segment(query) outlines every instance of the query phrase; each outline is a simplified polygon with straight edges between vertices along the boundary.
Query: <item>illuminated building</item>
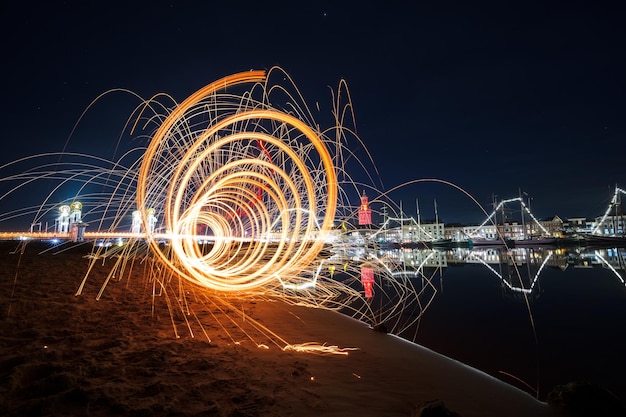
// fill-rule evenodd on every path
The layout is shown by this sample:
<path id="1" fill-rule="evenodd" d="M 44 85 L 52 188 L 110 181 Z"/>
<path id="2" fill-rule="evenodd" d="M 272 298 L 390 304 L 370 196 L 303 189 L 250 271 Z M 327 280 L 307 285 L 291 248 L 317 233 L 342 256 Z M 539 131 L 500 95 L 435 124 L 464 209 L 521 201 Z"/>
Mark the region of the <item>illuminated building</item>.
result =
<path id="1" fill-rule="evenodd" d="M 155 209 L 150 207 L 147 211 L 148 227 L 148 233 L 154 233 L 157 221 L 157 217 L 155 215 Z"/>
<path id="2" fill-rule="evenodd" d="M 75 201 L 69 205 L 70 209 L 69 219 L 70 227 L 70 236 L 72 241 L 77 242 L 82 242 L 84 239 L 84 232 L 87 224 L 82 221 L 82 203 Z"/>
<path id="3" fill-rule="evenodd" d="M 139 210 L 135 210 L 132 214 L 132 221 L 131 232 L 137 234 L 141 232 L 141 224 L 142 222 L 141 217 L 141 213 Z"/>
<path id="4" fill-rule="evenodd" d="M 358 215 L 359 225 L 372 225 L 372 213 L 369 207 L 368 198 L 364 193 L 361 197 L 361 203 Z"/>
<path id="5" fill-rule="evenodd" d="M 77 223 L 81 223 L 82 221 L 81 217 L 82 215 L 82 203 L 76 201 L 70 204 L 70 208 L 71 210 L 69 216 L 69 220 L 70 224 Z"/>
<path id="6" fill-rule="evenodd" d="M 64 205 L 59 208 L 60 214 L 57 220 L 57 233 L 68 233 L 69 231 L 70 205 Z"/>

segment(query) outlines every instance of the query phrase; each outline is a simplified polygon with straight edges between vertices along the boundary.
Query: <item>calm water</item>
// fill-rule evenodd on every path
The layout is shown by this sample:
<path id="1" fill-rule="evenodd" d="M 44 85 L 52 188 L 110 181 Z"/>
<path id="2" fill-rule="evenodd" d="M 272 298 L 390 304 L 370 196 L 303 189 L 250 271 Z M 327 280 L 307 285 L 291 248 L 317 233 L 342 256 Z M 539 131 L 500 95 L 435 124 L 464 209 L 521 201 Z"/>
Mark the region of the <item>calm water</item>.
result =
<path id="1" fill-rule="evenodd" d="M 538 397 L 543 400 L 555 385 L 582 380 L 596 383 L 610 390 L 622 400 L 626 401 L 626 342 L 622 336 L 626 323 L 626 293 L 624 263 L 626 249 L 556 249 L 520 248 L 507 252 L 502 249 L 491 248 L 474 250 L 458 249 L 438 252 L 424 270 L 435 290 L 431 303 L 417 324 L 400 335 L 433 350 L 472 366 L 529 392 L 538 389 Z M 405 259 L 423 259 L 425 251 L 395 251 L 389 255 Z M 524 381 L 530 388 L 516 379 Z"/>

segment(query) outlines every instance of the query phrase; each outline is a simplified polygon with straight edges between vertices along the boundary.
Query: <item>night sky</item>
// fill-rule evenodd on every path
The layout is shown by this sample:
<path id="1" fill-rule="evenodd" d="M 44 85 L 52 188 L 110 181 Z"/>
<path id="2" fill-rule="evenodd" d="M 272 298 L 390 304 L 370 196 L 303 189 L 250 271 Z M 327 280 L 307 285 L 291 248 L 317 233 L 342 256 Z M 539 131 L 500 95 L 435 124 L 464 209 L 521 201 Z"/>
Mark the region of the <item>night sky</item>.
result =
<path id="1" fill-rule="evenodd" d="M 413 179 L 436 178 L 456 183 L 488 208 L 492 200 L 519 196 L 520 190 L 532 198 L 531 208 L 537 217 L 592 217 L 604 213 L 616 185 L 625 187 L 626 100 L 625 13 L 608 2 L 369 2 L 216 2 L 154 1 L 48 2 L 13 2 L 1 5 L 3 66 L 2 145 L 0 165 L 23 156 L 46 151 L 61 151 L 82 111 L 100 94 L 115 87 L 131 90 L 146 98 L 163 91 L 180 101 L 211 81 L 236 72 L 280 66 L 291 75 L 309 103 L 331 103 L 329 87 L 336 88 L 341 79 L 346 79 L 354 104 L 358 134 L 373 155 L 386 189 Z M 120 130 L 137 101 L 122 94 L 104 99 L 80 125 L 69 148 L 110 158 Z M 446 222 L 480 222 L 485 218 L 469 199 L 453 188 L 438 183 L 419 183 L 393 195 L 412 215 L 418 198 L 423 217 L 433 217 L 433 201 L 436 197 L 440 219 Z M 8 201 L 0 201 L 0 213 L 7 210 Z"/>

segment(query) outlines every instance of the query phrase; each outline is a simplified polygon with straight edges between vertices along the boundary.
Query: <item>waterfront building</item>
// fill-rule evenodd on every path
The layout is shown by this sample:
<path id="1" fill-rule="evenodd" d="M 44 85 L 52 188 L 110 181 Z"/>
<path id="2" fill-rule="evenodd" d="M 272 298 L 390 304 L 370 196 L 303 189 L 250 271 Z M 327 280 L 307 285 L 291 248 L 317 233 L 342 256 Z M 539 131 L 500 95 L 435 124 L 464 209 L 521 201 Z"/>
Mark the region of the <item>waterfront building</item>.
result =
<path id="1" fill-rule="evenodd" d="M 448 240 L 448 239 L 454 242 L 460 242 L 465 241 L 468 239 L 465 233 L 465 226 L 458 224 L 452 224 L 444 226 L 444 239 Z"/>
<path id="2" fill-rule="evenodd" d="M 550 237 L 563 237 L 564 227 L 564 223 L 562 219 L 557 215 L 553 216 L 555 217 L 539 220 L 539 224 L 547 231 Z M 529 236 L 540 236 L 544 234 L 542 229 L 538 225 L 531 221 L 530 226 L 531 228 Z"/>
<path id="3" fill-rule="evenodd" d="M 446 236 L 455 240 L 460 240 L 453 237 L 460 233 L 468 238 L 469 236 L 483 240 L 498 240 L 501 236 L 506 239 L 517 240 L 534 238 L 535 237 L 563 237 L 563 221 L 557 216 L 554 217 L 536 222 L 533 221 L 522 224 L 516 221 L 508 222 L 499 225 L 491 224 L 486 224 L 481 227 L 478 225 L 471 225 L 451 228 L 451 230 L 446 230 Z"/>
<path id="4" fill-rule="evenodd" d="M 471 236 L 477 238 L 488 240 L 494 240 L 499 239 L 498 228 L 495 224 L 486 224 L 481 227 L 478 225 L 469 225 L 463 227 L 463 232 L 467 237 Z"/>
<path id="5" fill-rule="evenodd" d="M 603 235 L 609 236 L 624 235 L 625 225 L 625 220 L 623 215 L 608 215 L 604 216 L 600 216 L 595 218 L 595 222 L 597 226 L 597 233 Z"/>
<path id="6" fill-rule="evenodd" d="M 403 224 L 403 225 L 385 230 L 386 241 L 395 242 L 431 242 L 437 240 L 443 239 L 445 235 L 445 223 L 426 223 L 418 224 L 411 222 L 407 222 L 410 224 Z"/>
<path id="7" fill-rule="evenodd" d="M 445 223 L 436 222 L 434 223 L 421 223 L 419 226 L 420 238 L 419 240 L 428 242 L 437 240 L 441 240 L 445 238 Z M 409 229 L 407 232 L 411 231 Z"/>
<path id="8" fill-rule="evenodd" d="M 573 217 L 567 218 L 563 225 L 563 230 L 565 234 L 582 233 L 591 233 L 595 227 L 596 224 L 594 220 L 589 219 L 585 217 Z"/>

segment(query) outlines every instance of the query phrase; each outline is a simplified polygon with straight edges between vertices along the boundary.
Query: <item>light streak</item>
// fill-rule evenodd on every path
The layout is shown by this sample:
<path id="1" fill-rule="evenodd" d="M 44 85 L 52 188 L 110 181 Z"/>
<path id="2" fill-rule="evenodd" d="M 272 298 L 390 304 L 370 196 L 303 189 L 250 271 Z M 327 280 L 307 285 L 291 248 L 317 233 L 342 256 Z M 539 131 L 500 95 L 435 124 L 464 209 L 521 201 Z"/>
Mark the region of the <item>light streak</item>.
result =
<path id="1" fill-rule="evenodd" d="M 593 234 L 600 234 L 601 227 L 603 226 L 612 209 L 617 205 L 621 204 L 620 199 L 620 194 L 626 194 L 626 191 L 616 186 L 613 196 L 609 205 L 608 205 L 607 209 L 602 217 L 591 232 Z"/>
<path id="2" fill-rule="evenodd" d="M 395 211 L 398 207 L 389 197 L 392 192 L 418 182 L 436 182 L 458 189 L 480 207 L 473 197 L 456 185 L 440 179 L 413 180 L 386 191 L 373 180 L 379 173 L 369 152 L 355 132 L 353 106 L 345 81 L 332 94 L 332 124 L 323 130 L 290 77 L 280 67 L 266 71 L 252 71 L 230 75 L 204 86 L 179 104 L 167 94 L 157 94 L 147 100 L 125 90 L 112 90 L 99 96 L 94 102 L 108 93 L 129 93 L 140 102 L 127 120 L 119 142 L 120 155 L 117 160 L 71 152 L 49 153 L 23 158 L 0 167 L 1 184 L 16 183 L 0 196 L 3 201 L 43 180 L 52 185 L 40 205 L 0 214 L 0 222 L 27 217 L 29 225 L 42 224 L 51 216 L 58 217 L 59 207 L 81 201 L 83 219 L 88 225 L 83 238 L 94 245 L 75 295 L 82 295 L 97 266 L 110 265 L 95 298 L 101 299 L 109 282 L 138 274 L 151 294 L 151 308 L 154 313 L 161 299 L 166 303 L 175 337 L 180 337 L 179 324 L 190 336 L 216 340 L 201 318 L 208 315 L 219 323 L 218 330 L 234 345 L 246 340 L 263 349 L 274 345 L 285 350 L 345 355 L 350 349 L 316 343 L 291 344 L 246 314 L 236 321 L 232 316 L 240 310 L 233 305 L 246 300 L 280 300 L 290 305 L 336 310 L 374 326 L 383 322 L 390 332 L 400 333 L 419 320 L 432 301 L 437 289 L 423 273 L 424 260 L 416 271 L 408 271 L 401 263 L 389 265 L 369 248 L 364 252 L 374 271 L 373 298 L 368 300 L 359 278 L 362 259 L 355 259 L 348 254 L 355 246 L 345 239 L 351 221 L 357 217 L 359 198 L 364 188 L 371 194 L 370 207 L 380 205 Z M 59 239 L 66 243 L 73 235 L 45 227 L 45 231 L 0 233 L 0 238 Z M 122 151 L 124 134 L 132 135 L 132 148 Z M 410 277 L 422 277 L 422 288 L 416 288 Z M 403 319 L 404 311 L 418 312 L 417 318 Z M 227 320 L 238 329 L 236 333 L 222 324 Z M 142 218 L 130 224 L 134 212 Z M 380 235 L 380 230 L 373 230 L 372 237 Z"/>
<path id="3" fill-rule="evenodd" d="M 358 348 L 341 348 L 337 346 L 329 346 L 327 345 L 310 342 L 308 343 L 296 344 L 292 344 L 288 345 L 283 348 L 284 351 L 292 351 L 309 353 L 313 353 L 325 355 L 327 354 L 347 356 L 350 351 L 358 350 Z"/>
<path id="4" fill-rule="evenodd" d="M 614 267 L 602 256 L 600 252 L 596 250 L 593 254 L 604 263 L 616 276 L 620 282 L 624 285 L 626 285 L 626 281 L 624 279 Z"/>
<path id="5" fill-rule="evenodd" d="M 171 235 L 172 248 L 164 252 L 156 239 L 148 239 L 152 250 L 171 271 L 197 285 L 219 291 L 239 291 L 265 287 L 278 278 L 283 282 L 305 270 L 318 255 L 325 243 L 322 239 L 310 240 L 305 244 L 297 244 L 298 240 L 316 231 L 322 236 L 332 228 L 337 201 L 337 180 L 333 160 L 323 140 L 305 123 L 292 115 L 269 108 L 238 108 L 236 112 L 216 116 L 206 129 L 197 134 L 177 128 L 189 112 L 197 117 L 208 105 L 204 99 L 231 85 L 265 82 L 265 74 L 244 72 L 219 80 L 198 91 L 176 108 L 163 122 L 148 147 L 139 172 L 137 191 L 137 205 L 142 213 L 156 201 L 163 201 L 166 233 Z M 193 235 L 199 223 L 211 228 L 216 246 L 209 254 L 202 254 L 195 242 L 182 236 Z M 268 122 L 284 127 L 278 132 L 288 132 L 298 138 L 298 148 L 287 137 L 276 137 L 254 130 L 236 131 L 241 127 L 257 126 Z M 180 136 L 175 143 L 186 143 L 180 159 L 164 173 L 162 163 L 171 164 L 166 158 L 172 138 Z M 279 223 L 282 231 L 278 246 L 270 248 L 260 238 L 271 234 L 270 226 Z M 263 143 L 263 155 L 269 155 L 268 161 L 257 158 L 242 158 L 251 145 Z M 322 169 L 314 179 L 307 164 L 315 150 Z M 244 237 L 249 243 L 244 256 L 234 263 L 232 253 L 243 251 L 242 246 L 231 244 Z M 324 208 L 322 224 L 316 224 L 319 202 Z M 259 200 L 255 189 L 264 189 L 269 201 Z M 224 161 L 219 167 L 211 164 L 216 160 Z M 286 213 L 296 208 L 294 219 Z M 305 217 L 298 209 L 305 209 L 309 214 Z M 283 162 L 282 166 L 272 164 L 274 160 Z M 262 263 L 258 261 L 268 256 L 270 260 Z M 294 182 L 295 172 L 297 176 L 300 186 Z"/>
<path id="6" fill-rule="evenodd" d="M 542 231 L 546 235 L 550 234 L 548 230 L 542 225 L 530 211 L 529 209 L 520 197 L 508 199 L 501 201 L 487 218 L 477 227 L 473 231 L 469 236 L 471 238 L 479 236 L 479 231 L 489 223 L 495 225 L 493 218 L 497 215 L 498 210 L 508 203 L 515 202 L 519 202 L 521 206 L 523 211 L 529 215 L 533 221 Z"/>
<path id="7" fill-rule="evenodd" d="M 498 277 L 501 281 L 506 286 L 512 291 L 527 294 L 531 294 L 533 291 L 535 286 L 539 279 L 541 272 L 552 256 L 554 252 L 549 251 L 547 255 L 543 260 L 542 263 L 536 272 L 530 284 L 529 288 L 519 287 L 514 286 L 506 280 L 503 276 L 487 263 L 480 257 L 476 256 L 474 252 L 470 252 L 469 257 L 475 259 L 484 266 L 490 271 Z M 521 285 L 522 283 L 521 278 L 519 281 Z"/>

